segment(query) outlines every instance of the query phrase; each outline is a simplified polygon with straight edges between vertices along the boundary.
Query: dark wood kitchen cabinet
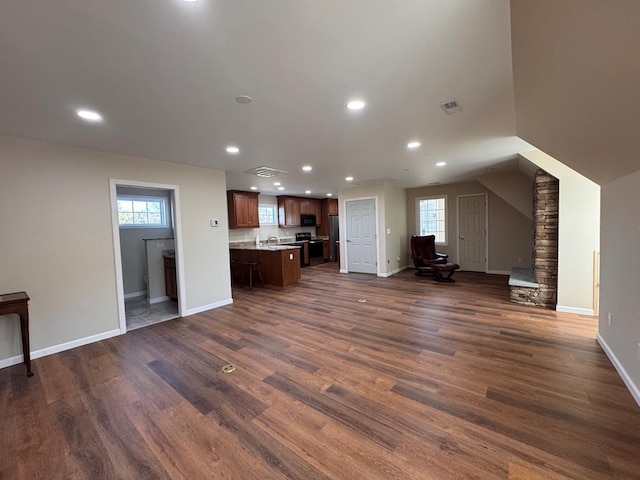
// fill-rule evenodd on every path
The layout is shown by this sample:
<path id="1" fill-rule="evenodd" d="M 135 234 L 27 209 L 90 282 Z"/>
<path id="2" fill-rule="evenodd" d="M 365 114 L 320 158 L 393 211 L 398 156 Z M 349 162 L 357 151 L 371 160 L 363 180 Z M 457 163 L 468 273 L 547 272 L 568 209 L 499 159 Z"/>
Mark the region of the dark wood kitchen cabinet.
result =
<path id="1" fill-rule="evenodd" d="M 329 215 L 338 215 L 338 199 L 325 199 L 319 200 L 321 211 L 318 222 L 318 227 L 316 231 L 316 235 L 321 236 L 329 236 Z"/>
<path id="2" fill-rule="evenodd" d="M 292 227 L 301 226 L 300 214 L 311 214 L 316 216 L 316 226 L 321 225 L 321 208 L 319 200 L 300 197 L 288 196 L 278 196 L 278 215 L 280 227 Z"/>
<path id="3" fill-rule="evenodd" d="M 278 206 L 278 211 L 279 227 L 293 227 L 300 226 L 301 204 L 300 199 L 296 197 L 282 196 L 277 196 Z"/>
<path id="4" fill-rule="evenodd" d="M 165 288 L 165 295 L 173 300 L 177 300 L 178 296 L 176 274 L 176 266 L 174 257 L 163 257 L 164 264 Z"/>
<path id="5" fill-rule="evenodd" d="M 229 190 L 227 194 L 229 225 L 229 229 L 244 228 L 259 228 L 258 201 L 258 197 L 259 193 L 233 190 Z"/>
<path id="6" fill-rule="evenodd" d="M 304 198 L 300 200 L 300 214 L 310 214 L 316 216 L 316 226 L 320 226 L 322 222 L 321 215 L 320 200 Z"/>
<path id="7" fill-rule="evenodd" d="M 324 262 L 329 262 L 330 260 L 330 255 L 329 240 L 323 240 L 323 258 Z"/>

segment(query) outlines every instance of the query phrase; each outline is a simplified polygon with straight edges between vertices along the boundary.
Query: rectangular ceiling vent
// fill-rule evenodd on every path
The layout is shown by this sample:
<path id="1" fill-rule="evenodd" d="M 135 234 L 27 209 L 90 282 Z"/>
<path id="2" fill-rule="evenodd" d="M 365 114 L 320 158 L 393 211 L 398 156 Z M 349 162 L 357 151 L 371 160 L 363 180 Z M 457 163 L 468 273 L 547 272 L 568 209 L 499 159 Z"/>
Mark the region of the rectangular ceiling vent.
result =
<path id="1" fill-rule="evenodd" d="M 440 105 L 444 112 L 448 114 L 458 113 L 458 112 L 462 111 L 462 109 L 460 105 L 457 101 L 458 100 L 453 99 L 442 103 Z"/>
<path id="2" fill-rule="evenodd" d="M 283 174 L 287 174 L 289 172 L 282 170 L 266 166 L 260 166 L 243 172 L 245 173 L 258 176 L 264 178 L 268 178 Z"/>

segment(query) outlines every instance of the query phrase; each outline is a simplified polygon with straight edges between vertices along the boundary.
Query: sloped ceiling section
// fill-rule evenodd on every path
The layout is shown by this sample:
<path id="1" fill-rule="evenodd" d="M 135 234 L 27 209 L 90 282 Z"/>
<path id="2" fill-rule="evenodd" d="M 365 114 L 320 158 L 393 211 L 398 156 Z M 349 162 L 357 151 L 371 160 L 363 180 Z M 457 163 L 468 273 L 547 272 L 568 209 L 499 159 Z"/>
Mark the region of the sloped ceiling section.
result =
<path id="1" fill-rule="evenodd" d="M 640 3 L 636 0 L 616 0 L 615 4 L 598 0 L 511 0 L 512 39 L 515 97 L 518 136 L 597 183 L 602 185 L 640 169 L 640 160 L 637 139 L 640 122 L 640 58 L 636 52 L 640 43 Z"/>

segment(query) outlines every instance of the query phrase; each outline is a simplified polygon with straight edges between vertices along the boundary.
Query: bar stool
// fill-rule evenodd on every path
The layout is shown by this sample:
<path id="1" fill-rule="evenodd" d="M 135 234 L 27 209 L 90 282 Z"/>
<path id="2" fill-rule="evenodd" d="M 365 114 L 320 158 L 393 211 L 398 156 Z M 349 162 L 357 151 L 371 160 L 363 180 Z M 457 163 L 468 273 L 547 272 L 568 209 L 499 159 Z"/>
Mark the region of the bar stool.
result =
<path id="1" fill-rule="evenodd" d="M 255 261 L 242 261 L 241 265 L 243 269 L 241 280 L 241 289 L 244 285 L 246 273 L 249 273 L 249 289 L 251 289 L 253 285 L 253 273 L 255 268 L 255 270 L 262 286 L 264 283 L 261 275 L 260 266 L 261 262 Z"/>

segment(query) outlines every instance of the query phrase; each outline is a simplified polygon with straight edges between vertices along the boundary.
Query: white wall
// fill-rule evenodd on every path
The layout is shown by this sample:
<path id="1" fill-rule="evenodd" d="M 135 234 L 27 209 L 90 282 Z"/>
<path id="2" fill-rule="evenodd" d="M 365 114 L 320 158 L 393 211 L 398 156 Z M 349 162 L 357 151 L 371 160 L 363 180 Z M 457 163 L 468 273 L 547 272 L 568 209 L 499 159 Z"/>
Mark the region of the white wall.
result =
<path id="1" fill-rule="evenodd" d="M 119 328 L 110 190 L 109 180 L 113 178 L 180 186 L 180 194 L 186 297 L 186 307 L 190 310 L 212 307 L 231 301 L 226 203 L 226 185 L 224 172 L 81 149 L 0 136 L 0 216 L 3 225 L 0 231 L 0 293 L 26 290 L 31 297 L 30 308 L 31 351 L 38 351 L 93 336 L 116 334 Z M 18 322 L 4 319 L 0 323 L 0 365 L 7 365 L 7 359 L 21 354 Z M 215 228 L 209 227 L 209 218 L 221 218 L 222 226 Z"/>
<path id="2" fill-rule="evenodd" d="M 640 301 L 639 289 L 640 285 L 640 198 L 640 170 L 602 187 L 602 207 L 600 297 L 599 339 L 638 403 L 640 404 Z M 608 325 L 608 313 L 612 313 L 612 326 Z"/>
<path id="3" fill-rule="evenodd" d="M 562 311 L 592 315 L 594 314 L 594 252 L 600 251 L 600 186 L 540 150 L 520 153 L 524 157 L 557 178 L 560 185 L 559 204 L 558 274 L 557 310 Z"/>

